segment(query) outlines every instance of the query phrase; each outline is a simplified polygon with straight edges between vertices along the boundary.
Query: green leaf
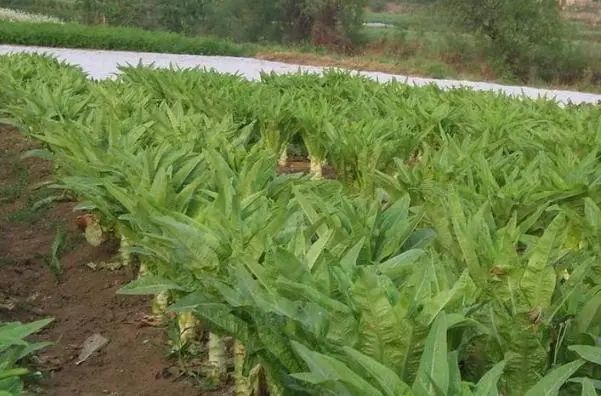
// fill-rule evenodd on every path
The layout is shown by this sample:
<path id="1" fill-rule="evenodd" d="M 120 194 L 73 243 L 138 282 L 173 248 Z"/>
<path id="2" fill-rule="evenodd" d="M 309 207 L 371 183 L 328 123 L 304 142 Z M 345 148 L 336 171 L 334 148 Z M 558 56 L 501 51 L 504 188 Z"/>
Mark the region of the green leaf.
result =
<path id="1" fill-rule="evenodd" d="M 552 222 L 545 231 L 543 235 L 539 240 L 528 262 L 528 264 L 520 281 L 520 285 L 528 301 L 530 308 L 543 310 L 547 308 L 551 305 L 551 300 L 556 284 L 556 276 L 555 271 L 550 262 L 552 252 L 559 236 L 565 227 L 565 217 L 560 213 Z"/>
<path id="2" fill-rule="evenodd" d="M 44 149 L 34 149 L 27 151 L 21 155 L 20 159 L 22 160 L 34 157 L 46 160 L 51 161 L 54 159 L 54 155 L 50 150 Z"/>
<path id="3" fill-rule="evenodd" d="M 59 255 L 62 248 L 66 239 L 66 235 L 65 231 L 60 227 L 57 231 L 51 247 L 51 260 L 50 267 L 53 273 L 58 276 L 63 272 L 61 267 Z"/>
<path id="4" fill-rule="evenodd" d="M 8 370 L 0 371 L 0 380 L 3 380 L 7 378 L 13 377 L 17 377 L 25 375 L 29 373 L 28 369 L 22 368 L 14 368 Z"/>
<path id="5" fill-rule="evenodd" d="M 462 388 L 463 384 L 458 360 L 459 358 L 459 353 L 455 350 L 448 354 L 449 378 L 449 388 L 446 394 L 451 395 L 462 395 Z"/>
<path id="6" fill-rule="evenodd" d="M 44 207 L 54 202 L 63 200 L 65 198 L 61 195 L 52 195 L 41 199 L 37 201 L 32 205 L 31 204 L 31 209 L 32 211 L 36 211 L 43 207 Z"/>
<path id="7" fill-rule="evenodd" d="M 584 345 L 573 345 L 568 347 L 569 350 L 574 352 L 578 354 L 582 358 L 588 361 L 596 364 L 601 366 L 601 347 Z"/>
<path id="8" fill-rule="evenodd" d="M 426 246 L 436 237 L 436 233 L 431 229 L 418 229 L 413 232 L 405 242 L 403 246 L 403 250 L 418 249 L 422 248 Z"/>
<path id="9" fill-rule="evenodd" d="M 505 368 L 507 362 L 504 360 L 498 363 L 483 375 L 476 385 L 474 396 L 498 396 L 498 382 L 502 375 Z"/>
<path id="10" fill-rule="evenodd" d="M 378 383 L 380 389 L 387 395 L 393 396 L 410 395 L 412 394 L 410 387 L 402 381 L 394 371 L 375 360 L 349 347 L 344 347 L 343 349 L 349 358 L 355 362 Z"/>
<path id="11" fill-rule="evenodd" d="M 184 312 L 191 312 L 195 311 L 197 307 L 208 302 L 208 298 L 199 292 L 194 292 L 187 295 L 183 297 L 178 299 L 175 303 L 170 305 L 167 309 L 167 312 L 177 312 L 175 313 Z"/>
<path id="12" fill-rule="evenodd" d="M 580 359 L 575 361 L 565 364 L 552 370 L 527 392 L 525 396 L 546 396 L 557 395 L 561 387 L 581 366 L 585 364 L 584 360 Z"/>
<path id="13" fill-rule="evenodd" d="M 322 216 L 318 214 L 314 207 L 308 199 L 302 194 L 298 188 L 294 188 L 294 192 L 296 199 L 303 210 L 305 214 L 311 223 L 311 224 L 315 224 L 319 223 Z M 328 232 L 328 228 L 324 223 L 317 228 L 317 234 L 321 237 Z"/>
<path id="14" fill-rule="evenodd" d="M 449 386 L 449 370 L 447 354 L 447 325 L 446 314 L 442 311 L 434 322 L 427 338 L 415 381 L 413 385 L 413 390 L 416 396 L 430 396 L 436 394 L 436 388 L 446 392 Z"/>
<path id="15" fill-rule="evenodd" d="M 425 251 L 418 249 L 413 249 L 402 253 L 385 261 L 377 266 L 378 270 L 390 278 L 394 281 L 400 278 L 416 264 L 421 257 L 425 256 Z"/>
<path id="16" fill-rule="evenodd" d="M 587 380 L 591 382 L 594 388 L 594 389 L 601 390 L 601 380 L 593 379 L 586 377 L 575 377 L 568 380 L 570 381 L 568 382 L 581 384 Z"/>
<path id="17" fill-rule="evenodd" d="M 587 333 L 589 330 L 592 324 L 596 324 L 598 318 L 601 311 L 601 291 L 597 290 L 593 297 L 588 299 L 584 306 L 577 312 L 575 320 L 576 328 L 579 333 Z"/>
<path id="18" fill-rule="evenodd" d="M 165 291 L 176 290 L 186 290 L 176 283 L 166 279 L 150 275 L 148 275 L 133 281 L 124 286 L 117 291 L 117 294 L 128 295 L 155 295 Z"/>
<path id="19" fill-rule="evenodd" d="M 28 345 L 24 340 L 24 338 L 38 331 L 53 321 L 51 318 L 41 320 L 26 324 L 22 324 L 18 322 L 7 323 L 0 326 L 0 350 L 4 347 L 14 345 Z"/>
<path id="20" fill-rule="evenodd" d="M 336 359 L 317 352 L 312 351 L 303 345 L 295 341 L 291 341 L 292 346 L 296 352 L 305 362 L 311 371 L 309 376 L 305 373 L 300 375 L 294 374 L 290 376 L 306 381 L 309 377 L 314 384 L 324 383 L 332 381 L 337 382 L 341 382 L 351 387 L 359 395 L 364 395 L 383 396 L 381 392 L 366 381 L 358 374 L 353 371 L 340 361 Z"/>
<path id="21" fill-rule="evenodd" d="M 391 368 L 404 379 L 413 378 L 418 366 L 417 361 L 413 362 L 413 358 L 417 359 L 413 352 L 418 348 L 417 355 L 426 337 L 426 333 L 416 332 L 411 320 L 406 318 L 403 311 L 392 305 L 386 294 L 384 289 L 380 287 L 377 276 L 366 267 L 359 271 L 360 275 L 352 289 L 352 295 L 355 305 L 355 310 L 361 313 L 359 331 L 359 343 L 352 346 L 362 353 L 373 358 Z"/>
<path id="22" fill-rule="evenodd" d="M 595 203 L 591 198 L 585 198 L 584 201 L 585 205 L 584 206 L 585 218 L 587 222 L 596 233 L 601 233 L 601 210 Z"/>
<path id="23" fill-rule="evenodd" d="M 0 381 L 0 396 L 19 396 L 23 394 L 23 385 L 22 381 L 20 377 L 9 377 Z"/>
<path id="24" fill-rule="evenodd" d="M 474 281 L 479 284 L 485 280 L 485 273 L 481 267 L 473 240 L 470 235 L 466 232 L 467 226 L 465 215 L 458 194 L 453 190 L 452 190 L 449 197 L 449 208 L 454 232 L 465 261 L 466 265 L 470 272 L 470 274 Z"/>
<path id="25" fill-rule="evenodd" d="M 419 315 L 418 320 L 425 325 L 429 326 L 443 309 L 451 302 L 456 299 L 464 297 L 466 288 L 473 284 L 469 275 L 469 271 L 465 270 L 451 289 L 444 290 L 439 293 L 424 303 L 422 311 Z M 447 316 L 447 323 L 449 318 Z"/>
<path id="26" fill-rule="evenodd" d="M 581 383 L 582 387 L 582 391 L 581 396 L 598 396 L 596 389 L 592 380 L 588 378 L 584 378 Z"/>
<path id="27" fill-rule="evenodd" d="M 17 357 L 18 361 L 19 360 L 36 351 L 47 347 L 54 344 L 51 342 L 38 342 L 36 343 L 29 343 L 26 347 L 22 349 Z"/>
<path id="28" fill-rule="evenodd" d="M 315 263 L 325 248 L 332 235 L 335 230 L 329 229 L 323 233 L 316 242 L 312 244 L 310 248 L 306 254 L 306 263 L 309 269 L 312 269 Z"/>
<path id="29" fill-rule="evenodd" d="M 225 304 L 207 303 L 198 306 L 195 312 L 208 323 L 211 329 L 217 329 L 219 333 L 225 332 L 240 341 L 248 347 L 253 340 L 249 340 L 249 332 L 247 327 L 247 323 L 231 313 L 231 308 Z"/>
<path id="30" fill-rule="evenodd" d="M 349 272 L 356 266 L 357 260 L 365 242 L 365 237 L 363 237 L 350 249 L 345 253 L 340 262 L 341 267 L 346 271 Z"/>

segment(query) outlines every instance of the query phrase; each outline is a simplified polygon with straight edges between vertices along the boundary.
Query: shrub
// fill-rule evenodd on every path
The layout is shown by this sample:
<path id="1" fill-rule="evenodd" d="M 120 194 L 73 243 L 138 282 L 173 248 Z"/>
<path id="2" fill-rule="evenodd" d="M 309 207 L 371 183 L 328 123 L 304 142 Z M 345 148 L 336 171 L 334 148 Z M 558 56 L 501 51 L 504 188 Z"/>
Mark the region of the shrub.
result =
<path id="1" fill-rule="evenodd" d="M 467 30 L 478 33 L 484 37 L 490 48 L 489 54 L 502 64 L 506 65 L 513 75 L 524 81 L 532 80 L 533 74 L 548 81 L 559 78 L 568 70 L 572 70 L 570 74 L 582 74 L 583 68 L 571 69 L 575 64 L 573 63 L 566 67 L 562 66 L 570 63 L 570 59 L 579 56 L 574 49 L 568 49 L 565 37 L 565 31 L 560 18 L 558 6 L 556 0 L 511 0 L 492 2 L 483 2 L 479 0 L 442 0 L 454 21 Z"/>

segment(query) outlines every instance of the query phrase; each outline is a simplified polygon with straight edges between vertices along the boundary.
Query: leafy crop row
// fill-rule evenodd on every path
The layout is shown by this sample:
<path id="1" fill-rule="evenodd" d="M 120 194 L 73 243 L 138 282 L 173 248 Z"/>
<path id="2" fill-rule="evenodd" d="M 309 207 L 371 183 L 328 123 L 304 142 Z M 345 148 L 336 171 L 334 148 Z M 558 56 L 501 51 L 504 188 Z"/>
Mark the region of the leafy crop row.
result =
<path id="1" fill-rule="evenodd" d="M 106 26 L 90 26 L 73 23 L 58 24 L 54 23 L 0 22 L 0 43 L 21 45 L 116 50 L 124 50 L 205 55 L 219 55 L 242 56 L 246 51 L 241 45 L 237 45 L 226 40 L 210 37 L 187 37 L 179 34 L 166 32 L 153 32 L 135 28 Z"/>
<path id="2" fill-rule="evenodd" d="M 516 100 L 494 94 L 409 87 L 394 83 L 383 85 L 345 73 L 329 72 L 324 75 L 264 76 L 258 83 L 208 71 L 124 68 L 116 81 L 91 82 L 78 70 L 48 58 L 21 55 L 0 58 L 0 78 L 8 82 L 0 94 L 0 107 L 28 135 L 44 143 L 47 149 L 36 152 L 57 164 L 56 188 L 68 190 L 116 237 L 121 238 L 125 261 L 140 261 L 142 276 L 121 291 L 128 294 L 156 294 L 155 313 L 178 312 L 182 343 L 206 334 L 208 376 L 217 380 L 226 375 L 226 357 L 232 355 L 237 394 L 251 394 L 260 386 L 275 394 L 390 395 L 509 395 L 596 394 L 601 376 L 601 162 L 601 109 L 594 106 L 562 108 L 550 101 Z M 312 163 L 310 175 L 279 173 L 278 163 L 292 147 L 300 147 Z M 323 180 L 321 170 L 325 164 L 334 167 L 336 180 Z"/>

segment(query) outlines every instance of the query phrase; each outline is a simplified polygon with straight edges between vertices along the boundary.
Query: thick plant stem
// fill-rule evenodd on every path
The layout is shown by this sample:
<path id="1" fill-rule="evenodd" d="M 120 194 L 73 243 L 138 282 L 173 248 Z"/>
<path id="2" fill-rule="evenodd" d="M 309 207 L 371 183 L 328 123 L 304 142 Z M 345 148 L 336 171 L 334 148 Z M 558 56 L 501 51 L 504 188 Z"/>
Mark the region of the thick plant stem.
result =
<path id="1" fill-rule="evenodd" d="M 281 167 L 285 167 L 287 165 L 288 159 L 287 148 L 285 145 L 280 154 L 280 156 L 278 161 L 278 165 Z"/>
<path id="2" fill-rule="evenodd" d="M 322 179 L 323 177 L 322 169 L 323 167 L 323 161 L 320 160 L 314 157 L 310 157 L 310 174 L 313 179 L 318 180 Z"/>
<path id="3" fill-rule="evenodd" d="M 248 377 L 244 376 L 244 366 L 246 354 L 245 348 L 243 344 L 237 340 L 235 340 L 233 348 L 234 368 L 234 394 L 237 396 L 245 396 L 251 394 L 250 383 Z"/>
<path id="4" fill-rule="evenodd" d="M 147 264 L 145 262 L 141 262 L 138 272 L 138 278 L 141 278 L 148 274 L 149 272 Z"/>
<path id="5" fill-rule="evenodd" d="M 120 242 L 120 247 L 119 251 L 121 256 L 122 265 L 125 266 L 129 266 L 131 262 L 131 254 L 129 251 L 129 249 L 131 245 L 129 241 L 125 236 L 121 235 Z"/>
<path id="6" fill-rule="evenodd" d="M 164 321 L 165 317 L 166 310 L 169 303 L 169 293 L 166 291 L 160 293 L 155 296 L 152 305 L 152 313 L 156 320 L 160 322 Z"/>
<path id="7" fill-rule="evenodd" d="M 195 338 L 198 333 L 198 328 L 199 322 L 195 315 L 191 312 L 183 312 L 178 315 L 178 324 L 180 336 L 180 345 L 185 345 Z"/>
<path id="8" fill-rule="evenodd" d="M 268 375 L 265 375 L 265 379 L 267 390 L 266 394 L 270 396 L 280 396 L 284 395 L 284 393 L 281 387 L 274 382 L 274 381 L 270 379 Z"/>
<path id="9" fill-rule="evenodd" d="M 224 377 L 226 372 L 226 360 L 225 343 L 221 337 L 213 333 L 209 333 L 208 348 L 208 373 L 207 377 L 215 384 L 220 383 Z"/>

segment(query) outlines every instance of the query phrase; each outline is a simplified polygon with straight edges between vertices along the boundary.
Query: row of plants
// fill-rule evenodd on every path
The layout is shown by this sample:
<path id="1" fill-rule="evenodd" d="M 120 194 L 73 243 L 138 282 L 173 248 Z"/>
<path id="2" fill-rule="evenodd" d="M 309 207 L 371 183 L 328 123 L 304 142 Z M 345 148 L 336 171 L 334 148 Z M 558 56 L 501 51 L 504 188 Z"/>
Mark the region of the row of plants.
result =
<path id="1" fill-rule="evenodd" d="M 91 81 L 79 70 L 47 57 L 15 55 L 0 57 L 0 77 L 8 83 L 0 93 L 0 105 L 8 119 L 46 147 L 33 153 L 53 160 L 57 168 L 55 188 L 69 191 L 91 217 L 87 236 L 98 243 L 109 234 L 122 241 L 123 262 L 140 264 L 140 277 L 122 289 L 123 294 L 156 294 L 153 307 L 158 319 L 177 313 L 181 349 L 197 341 L 205 344 L 206 377 L 216 383 L 231 375 L 237 394 L 434 395 L 481 395 L 598 394 L 601 376 L 601 211 L 599 146 L 601 135 L 601 108 L 590 105 L 564 108 L 550 101 L 516 100 L 495 94 L 378 83 L 345 73 L 328 72 L 323 75 L 265 75 L 255 82 L 202 70 L 161 70 L 128 66 L 117 80 Z M 288 174 L 278 171 L 293 148 L 311 162 L 310 174 Z M 336 179 L 323 179 L 322 169 L 326 164 L 335 170 Z"/>
<path id="2" fill-rule="evenodd" d="M 214 37 L 189 37 L 175 33 L 155 31 L 148 31 L 137 28 L 96 25 L 84 25 L 76 23 L 65 23 L 41 22 L 37 23 L 18 21 L 3 21 L 0 16 L 0 43 L 20 45 L 95 49 L 139 51 L 173 53 L 182 54 L 243 56 L 251 53 L 251 47 L 233 43 L 227 40 Z"/>

